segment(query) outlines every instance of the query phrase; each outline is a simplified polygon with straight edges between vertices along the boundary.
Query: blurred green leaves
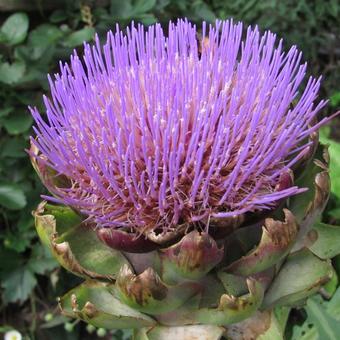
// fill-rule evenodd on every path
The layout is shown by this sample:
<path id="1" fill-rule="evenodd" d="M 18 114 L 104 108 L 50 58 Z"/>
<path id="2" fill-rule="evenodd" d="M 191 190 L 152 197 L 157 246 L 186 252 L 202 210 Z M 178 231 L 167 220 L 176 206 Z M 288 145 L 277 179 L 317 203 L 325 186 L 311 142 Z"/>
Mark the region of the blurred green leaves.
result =
<path id="1" fill-rule="evenodd" d="M 12 258 L 12 268 L 7 268 L 8 273 L 0 272 L 1 284 L 2 290 L 3 288 L 2 297 L 4 303 L 14 302 L 23 303 L 28 297 L 37 284 L 37 274 L 45 274 L 57 267 L 57 263 L 45 249 L 41 245 L 37 244 L 32 249 L 31 255 L 28 260 L 24 260 L 14 253 L 8 250 L 0 252 L 0 255 L 7 256 L 4 258 Z M 13 253 L 15 262 L 13 262 Z"/>
<path id="2" fill-rule="evenodd" d="M 307 317 L 304 323 L 300 326 L 295 326 L 293 329 L 293 334 L 291 340 L 337 340 L 340 333 L 340 289 L 339 287 L 329 302 L 324 300 L 319 296 L 308 299 L 306 307 Z"/>
<path id="3" fill-rule="evenodd" d="M 11 64 L 7 62 L 0 64 L 0 82 L 10 85 L 17 83 L 22 77 L 24 74 L 26 67 L 25 63 L 21 61 L 16 61 Z"/>
<path id="4" fill-rule="evenodd" d="M 2 281 L 1 285 L 4 290 L 2 297 L 5 303 L 12 302 L 22 302 L 26 300 L 34 287 L 35 287 L 37 281 L 33 273 L 27 268 L 19 268 L 12 272 Z"/>
<path id="5" fill-rule="evenodd" d="M 29 24 L 29 19 L 27 13 L 16 13 L 7 18 L 1 27 L 0 32 L 0 42 L 7 44 L 11 46 L 16 45 L 24 41 L 27 35 Z"/>
<path id="6" fill-rule="evenodd" d="M 55 260 L 45 253 L 43 248 L 36 241 L 36 234 L 33 228 L 33 220 L 31 213 L 38 203 L 43 189 L 32 168 L 26 150 L 29 146 L 29 137 L 33 120 L 26 105 L 41 107 L 42 101 L 42 94 L 47 87 L 47 73 L 54 72 L 59 60 L 68 58 L 73 48 L 77 48 L 82 45 L 84 41 L 90 41 L 94 38 L 95 28 L 84 25 L 75 7 L 65 10 L 57 10 L 50 15 L 50 22 L 41 16 L 39 21 L 29 18 L 28 14 L 20 12 L 8 15 L 5 19 L 0 29 L 0 100 L 1 104 L 0 115 L 0 224 L 2 228 L 0 234 L 0 271 L 2 302 L 5 305 L 11 302 L 24 303 L 28 298 L 38 283 L 38 276 L 47 274 L 57 266 Z M 29 30 L 30 20 L 33 28 Z M 67 23 L 59 24 L 66 19 Z"/>
<path id="7" fill-rule="evenodd" d="M 144 15 L 148 12 L 151 11 L 156 4 L 156 0 L 128 0 L 123 2 L 119 0 L 111 0 L 110 11 L 114 18 L 119 20 L 123 19 L 127 19 L 138 18 L 139 15 Z"/>
<path id="8" fill-rule="evenodd" d="M 5 208 L 13 210 L 17 210 L 21 209 L 26 206 L 27 203 L 25 195 L 22 189 L 18 185 L 14 184 L 12 184 L 0 183 L 0 205 L 4 206 Z"/>
<path id="9" fill-rule="evenodd" d="M 340 175 L 339 177 L 340 169 L 340 143 L 330 138 L 330 126 L 325 126 L 320 131 L 320 138 L 321 142 L 328 145 L 328 149 L 330 156 L 331 161 L 330 162 L 331 189 L 332 193 L 340 200 Z"/>
<path id="10" fill-rule="evenodd" d="M 56 26 L 49 24 L 42 24 L 37 27 L 31 31 L 29 35 L 27 48 L 31 55 L 25 57 L 30 57 L 31 59 L 36 60 L 42 57 L 44 53 L 46 53 L 48 49 L 59 41 L 63 36 L 63 32 Z"/>
<path id="11" fill-rule="evenodd" d="M 94 36 L 95 32 L 94 28 L 90 27 L 86 27 L 82 29 L 74 32 L 73 32 L 64 38 L 62 42 L 62 45 L 66 47 L 73 48 L 77 46 L 82 45 L 84 41 L 85 42 L 92 40 Z"/>
<path id="12" fill-rule="evenodd" d="M 20 134 L 30 129 L 30 128 L 32 124 L 33 120 L 29 112 L 21 112 L 23 113 L 18 113 L 12 114 L 9 118 L 5 120 L 4 125 L 5 128 L 10 135 L 15 135 Z"/>

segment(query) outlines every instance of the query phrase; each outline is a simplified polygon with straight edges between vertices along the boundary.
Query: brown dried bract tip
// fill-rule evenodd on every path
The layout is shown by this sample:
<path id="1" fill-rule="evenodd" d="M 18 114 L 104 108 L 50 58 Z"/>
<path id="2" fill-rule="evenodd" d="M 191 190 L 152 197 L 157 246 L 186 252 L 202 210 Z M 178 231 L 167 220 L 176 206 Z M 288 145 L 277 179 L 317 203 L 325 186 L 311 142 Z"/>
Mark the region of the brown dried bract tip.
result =
<path id="1" fill-rule="evenodd" d="M 155 271 L 151 268 L 146 269 L 144 272 L 138 275 L 133 274 L 132 270 L 126 265 L 124 265 L 121 270 L 117 278 L 117 284 L 120 289 L 128 298 L 133 300 L 141 306 L 147 305 L 150 299 L 159 300 L 163 300 L 167 295 L 168 288 L 162 283 L 159 277 Z"/>

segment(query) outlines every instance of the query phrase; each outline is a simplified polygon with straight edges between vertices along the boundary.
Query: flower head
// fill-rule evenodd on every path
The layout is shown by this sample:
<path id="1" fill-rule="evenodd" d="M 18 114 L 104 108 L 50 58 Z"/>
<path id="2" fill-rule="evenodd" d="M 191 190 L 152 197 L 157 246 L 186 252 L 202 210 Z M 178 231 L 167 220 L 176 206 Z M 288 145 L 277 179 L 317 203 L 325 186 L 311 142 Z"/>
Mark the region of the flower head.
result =
<path id="1" fill-rule="evenodd" d="M 276 42 L 276 35 L 268 31 L 261 35 L 258 29 L 248 27 L 244 35 L 242 24 L 229 21 L 218 21 L 212 26 L 202 25 L 202 40 L 198 39 L 196 27 L 187 21 L 179 20 L 176 24 L 170 23 L 166 33 L 158 23 L 146 29 L 142 26 L 127 28 L 125 35 L 118 27 L 115 33 L 109 32 L 104 47 L 97 38 L 95 46 L 85 45 L 83 58 L 74 53 L 69 64 L 60 64 L 60 73 L 50 78 L 51 98 L 44 97 L 47 121 L 35 109 L 31 109 L 35 122 L 36 139 L 31 141 L 39 151 L 35 158 L 40 165 L 53 171 L 57 177 L 67 179 L 63 185 L 44 180 L 46 185 L 55 197 L 51 199 L 74 207 L 99 226 L 108 227 L 126 227 L 130 230 L 171 229 L 182 223 L 205 224 L 212 218 L 216 220 L 274 208 L 280 200 L 305 190 L 294 186 L 290 171 L 310 150 L 309 135 L 328 119 L 315 123 L 316 116 L 326 102 L 316 102 L 321 79 L 309 78 L 304 91 L 298 91 L 306 73 L 306 64 L 301 64 L 301 54 L 294 45 L 288 52 L 283 52 L 282 41 Z"/>
<path id="2" fill-rule="evenodd" d="M 4 338 L 4 340 L 21 340 L 22 338 L 22 337 L 21 333 L 16 330 L 12 329 L 14 330 L 11 330 L 5 333 Z"/>

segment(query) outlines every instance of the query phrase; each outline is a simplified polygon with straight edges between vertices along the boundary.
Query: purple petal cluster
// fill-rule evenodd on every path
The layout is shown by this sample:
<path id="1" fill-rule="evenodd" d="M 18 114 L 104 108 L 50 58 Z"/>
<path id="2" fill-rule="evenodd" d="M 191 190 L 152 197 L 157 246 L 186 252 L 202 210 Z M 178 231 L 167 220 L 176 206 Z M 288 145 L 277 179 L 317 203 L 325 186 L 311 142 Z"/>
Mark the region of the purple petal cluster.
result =
<path id="1" fill-rule="evenodd" d="M 315 117 L 326 102 L 316 102 L 321 80 L 310 77 L 303 92 L 298 91 L 306 73 L 306 64 L 301 64 L 301 54 L 294 45 L 287 53 L 283 51 L 282 41 L 277 42 L 275 34 L 268 32 L 261 35 L 257 27 L 244 30 L 241 23 L 218 21 L 212 26 L 203 23 L 199 36 L 195 25 L 180 19 L 176 24 L 170 23 L 165 32 L 159 24 L 146 28 L 142 26 L 128 28 L 125 34 L 117 28 L 116 33 L 108 32 L 106 44 L 102 46 L 97 38 L 95 46 L 85 45 L 83 58 L 74 53 L 69 64 L 60 64 L 60 73 L 50 77 L 51 98 L 44 97 L 47 120 L 35 109 L 31 109 L 35 122 L 36 139 L 31 140 L 39 150 L 38 161 L 69 179 L 68 187 L 47 186 L 54 196 L 49 199 L 75 207 L 99 226 L 124 227 L 140 230 L 173 228 L 182 223 L 206 223 L 211 218 L 218 219 L 275 207 L 278 201 L 305 190 L 291 185 L 281 185 L 281 179 L 309 150 L 308 136 L 327 120 L 315 124 Z"/>

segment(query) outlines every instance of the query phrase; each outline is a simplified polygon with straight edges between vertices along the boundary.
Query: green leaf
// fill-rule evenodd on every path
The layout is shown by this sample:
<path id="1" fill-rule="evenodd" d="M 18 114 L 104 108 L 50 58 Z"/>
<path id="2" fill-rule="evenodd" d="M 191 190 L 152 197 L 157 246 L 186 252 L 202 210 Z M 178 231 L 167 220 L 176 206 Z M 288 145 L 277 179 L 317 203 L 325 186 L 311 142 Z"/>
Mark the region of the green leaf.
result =
<path id="1" fill-rule="evenodd" d="M 330 99 L 331 105 L 334 107 L 336 107 L 340 105 L 340 91 L 335 93 L 330 97 Z"/>
<path id="2" fill-rule="evenodd" d="M 306 311 L 307 313 L 307 318 L 304 323 L 300 326 L 294 326 L 293 331 L 292 340 L 324 340 L 329 339 L 328 337 L 324 338 L 318 332 L 320 327 L 318 323 L 314 322 L 313 315 L 315 312 L 313 313 L 313 307 L 311 311 L 310 308 L 310 300 L 314 308 L 314 309 L 321 310 L 326 320 L 333 319 L 339 323 L 340 319 L 340 289 L 339 287 L 333 296 L 332 296 L 331 300 L 327 301 L 322 299 L 321 296 L 314 296 L 308 300 Z M 322 329 L 325 326 L 321 326 Z M 333 324 L 333 321 L 330 322 Z"/>
<path id="3" fill-rule="evenodd" d="M 330 168 L 331 188 L 331 192 L 340 199 L 340 175 L 339 177 L 340 169 L 340 143 L 337 142 L 329 137 L 330 132 L 330 128 L 331 127 L 327 126 L 320 129 L 320 141 L 325 144 L 329 145 L 328 149 L 330 157 Z"/>
<path id="4" fill-rule="evenodd" d="M 320 339 L 319 339 L 317 330 L 313 325 L 309 319 L 308 317 L 307 319 L 301 326 L 295 325 L 293 328 L 293 333 L 291 339 L 292 340 L 322 340 Z"/>
<path id="5" fill-rule="evenodd" d="M 137 17 L 146 24 L 154 22 L 155 17 L 153 15 L 147 16 L 147 12 L 151 11 L 156 5 L 156 0 L 137 0 L 133 1 L 129 0 L 123 2 L 119 0 L 111 0 L 110 12 L 115 18 L 120 19 L 128 19 Z"/>
<path id="6" fill-rule="evenodd" d="M 319 335 L 319 339 L 335 340 L 339 340 L 340 329 L 340 325 L 339 321 L 335 319 L 319 304 L 313 299 L 309 299 L 307 302 L 307 306 L 306 309 L 308 316 L 315 326 Z"/>
<path id="7" fill-rule="evenodd" d="M 318 289 L 332 277 L 333 271 L 330 261 L 323 261 L 317 257 L 307 249 L 303 248 L 303 249 L 294 253 L 289 256 L 267 291 L 264 299 L 263 308 L 269 308 L 272 306 L 291 306 L 299 301 L 304 299 L 318 291 Z"/>
<path id="8" fill-rule="evenodd" d="M 12 112 L 14 108 L 12 107 L 8 107 L 0 109 L 0 118 L 2 117 L 6 117 L 8 114 Z"/>
<path id="9" fill-rule="evenodd" d="M 327 310 L 330 314 L 333 317 L 337 320 L 340 321 L 340 287 L 338 287 L 336 291 L 332 297 L 331 300 L 325 303 L 327 308 Z"/>
<path id="10" fill-rule="evenodd" d="M 33 249 L 31 257 L 27 264 L 31 271 L 37 274 L 44 274 L 58 267 L 58 263 L 57 262 L 52 256 L 46 247 L 44 247 L 40 244 L 36 244 Z"/>
<path id="11" fill-rule="evenodd" d="M 63 10 L 60 9 L 53 11 L 49 18 L 50 22 L 55 23 L 59 23 L 66 20 L 68 16 L 67 17 L 67 12 Z"/>
<path id="12" fill-rule="evenodd" d="M 0 30 L 1 34 L 1 38 L 2 42 L 12 46 L 20 43 L 24 41 L 27 35 L 29 24 L 29 19 L 26 13 L 16 13 L 7 18 L 7 19 L 3 24 Z"/>
<path id="13" fill-rule="evenodd" d="M 26 206 L 27 203 L 25 195 L 23 191 L 18 185 L 14 184 L 10 184 L 0 183 L 0 205 L 4 206 L 5 208 L 13 210 L 17 210 L 21 209 Z"/>
<path id="14" fill-rule="evenodd" d="M 295 182 L 295 185 L 301 188 L 307 188 L 308 190 L 298 195 L 290 197 L 288 201 L 288 208 L 293 213 L 300 228 L 294 245 L 291 252 L 299 250 L 305 245 L 308 232 L 309 232 L 314 224 L 321 219 L 322 214 L 327 204 L 330 193 L 330 180 L 328 168 L 329 159 L 327 149 L 328 148 L 321 144 L 320 143 L 313 158 L 313 162 L 308 163 L 304 163 L 303 168 L 305 169 Z M 315 141 L 315 136 L 311 139 Z"/>
<path id="15" fill-rule="evenodd" d="M 94 36 L 95 32 L 94 28 L 90 27 L 86 27 L 82 29 L 74 32 L 69 35 L 64 39 L 62 43 L 65 47 L 69 47 L 71 48 L 76 47 L 82 44 L 83 42 L 92 40 Z"/>
<path id="16" fill-rule="evenodd" d="M 340 227 L 326 224 L 322 223 L 316 223 L 308 234 L 306 239 L 310 238 L 311 242 L 316 241 L 308 247 L 315 255 L 322 259 L 332 258 L 340 253 Z"/>
<path id="17" fill-rule="evenodd" d="M 40 62 L 46 62 L 46 57 L 45 53 L 48 53 L 51 48 L 53 53 L 55 45 L 65 34 L 57 27 L 53 25 L 47 24 L 42 24 L 30 32 L 28 43 L 28 50 L 30 53 L 29 57 L 33 60 L 38 60 L 44 53 L 44 59 Z M 53 54 L 47 58 L 50 60 Z"/>
<path id="18" fill-rule="evenodd" d="M 133 10 L 133 8 L 130 0 L 123 1 L 123 2 L 119 0 L 111 0 L 110 12 L 114 18 L 126 19 L 130 18 L 130 16 Z"/>
<path id="19" fill-rule="evenodd" d="M 16 252 L 14 251 L 1 246 L 0 249 L 0 277 L 1 279 L 5 277 L 9 273 L 15 269 L 20 266 L 22 266 L 23 260 L 22 256 Z"/>
<path id="20" fill-rule="evenodd" d="M 143 14 L 149 11 L 155 6 L 156 2 L 156 0 L 135 0 L 133 4 L 134 14 Z"/>
<path id="21" fill-rule="evenodd" d="M 338 286 L 339 280 L 338 281 L 338 276 L 335 270 L 333 270 L 333 274 L 331 278 L 323 287 L 324 292 L 330 297 L 332 297 L 336 291 L 336 290 Z"/>
<path id="22" fill-rule="evenodd" d="M 0 157 L 7 157 L 17 159 L 15 158 L 20 158 L 27 157 L 27 155 L 24 150 L 27 148 L 27 142 L 21 137 L 22 138 L 16 137 L 9 137 L 11 138 L 7 138 L 1 146 Z"/>
<path id="23" fill-rule="evenodd" d="M 1 285 L 4 290 L 3 295 L 3 299 L 5 303 L 12 302 L 17 302 L 22 303 L 27 299 L 31 292 L 37 284 L 37 280 L 33 274 L 28 268 L 24 267 L 16 270 L 11 273 L 5 278 L 2 281 Z"/>
<path id="24" fill-rule="evenodd" d="M 17 61 L 11 64 L 7 63 L 8 62 L 0 64 L 0 82 L 10 85 L 17 83 L 23 76 L 25 72 L 26 68 L 26 66 L 24 62 L 20 61 Z"/>
<path id="25" fill-rule="evenodd" d="M 31 259 L 28 264 L 29 267 L 31 271 L 37 274 L 44 274 L 58 267 L 58 264 L 54 258 L 44 258 L 40 259 Z"/>
<path id="26" fill-rule="evenodd" d="M 139 21 L 140 21 L 145 25 L 147 26 L 153 24 L 157 22 L 158 20 L 155 16 L 154 14 L 142 14 L 137 17 Z"/>
<path id="27" fill-rule="evenodd" d="M 9 331 L 13 330 L 13 327 L 9 326 L 0 326 L 0 333 L 5 333 Z"/>
<path id="28" fill-rule="evenodd" d="M 16 232 L 11 232 L 6 235 L 4 240 L 4 244 L 6 248 L 14 250 L 19 253 L 23 252 L 30 246 L 32 238 L 33 238 L 35 234 L 27 235 L 27 233 L 20 233 Z"/>
<path id="29" fill-rule="evenodd" d="M 337 220 L 340 220 L 340 208 L 334 208 L 336 209 L 329 210 L 328 213 L 330 216 Z"/>
<path id="30" fill-rule="evenodd" d="M 193 9 L 195 16 L 197 16 L 199 18 L 209 22 L 214 22 L 216 19 L 216 15 L 206 3 L 202 1 L 195 4 Z"/>
<path id="31" fill-rule="evenodd" d="M 24 132 L 30 129 L 31 126 L 33 122 L 33 120 L 32 116 L 28 113 L 14 113 L 4 121 L 4 126 L 7 131 L 10 135 L 16 135 Z"/>

